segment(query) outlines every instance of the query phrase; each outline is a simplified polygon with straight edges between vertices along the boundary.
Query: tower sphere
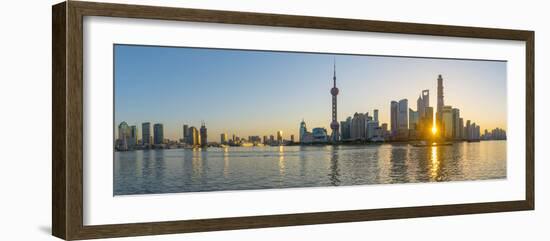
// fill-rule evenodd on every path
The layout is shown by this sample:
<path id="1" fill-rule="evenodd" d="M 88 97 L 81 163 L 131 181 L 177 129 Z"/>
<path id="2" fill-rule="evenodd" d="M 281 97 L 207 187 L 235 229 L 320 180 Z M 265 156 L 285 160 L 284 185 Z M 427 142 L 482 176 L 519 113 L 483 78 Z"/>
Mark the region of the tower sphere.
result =
<path id="1" fill-rule="evenodd" d="M 339 91 L 340 90 L 336 87 L 333 87 L 330 92 L 332 93 L 330 94 L 334 96 L 338 95 Z"/>
<path id="2" fill-rule="evenodd" d="M 333 121 L 332 123 L 331 121 L 330 127 L 331 125 L 331 129 L 336 130 L 339 128 L 339 123 L 337 121 Z"/>

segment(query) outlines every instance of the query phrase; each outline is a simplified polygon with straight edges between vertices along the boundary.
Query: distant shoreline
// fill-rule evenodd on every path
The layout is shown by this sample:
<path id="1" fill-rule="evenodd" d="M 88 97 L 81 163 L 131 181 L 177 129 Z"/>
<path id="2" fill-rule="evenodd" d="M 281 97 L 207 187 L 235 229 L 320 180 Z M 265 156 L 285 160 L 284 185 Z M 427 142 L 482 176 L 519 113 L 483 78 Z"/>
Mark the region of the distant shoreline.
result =
<path id="1" fill-rule="evenodd" d="M 233 147 L 248 148 L 254 148 L 258 147 L 262 148 L 267 147 L 274 147 L 297 146 L 373 146 L 387 144 L 394 144 L 403 145 L 408 144 L 412 145 L 417 144 L 420 140 L 413 140 L 399 141 L 395 140 L 393 141 L 376 142 L 364 141 L 345 142 L 333 143 L 318 143 L 302 144 L 298 143 L 283 145 L 276 145 L 254 146 L 227 146 L 223 147 L 218 144 L 206 147 L 190 147 L 170 146 L 151 148 L 142 148 L 123 151 L 118 150 L 114 149 L 114 152 L 128 152 L 137 151 L 160 150 L 183 149 L 200 149 L 204 148 L 206 149 L 210 148 L 215 149 L 221 149 Z M 491 139 L 489 140 L 476 140 L 472 141 L 462 140 L 452 140 L 444 142 L 446 143 L 464 143 L 462 142 L 470 143 L 492 141 L 507 141 L 507 139 L 503 139 L 495 140 Z M 429 144 L 425 146 L 430 146 Z"/>

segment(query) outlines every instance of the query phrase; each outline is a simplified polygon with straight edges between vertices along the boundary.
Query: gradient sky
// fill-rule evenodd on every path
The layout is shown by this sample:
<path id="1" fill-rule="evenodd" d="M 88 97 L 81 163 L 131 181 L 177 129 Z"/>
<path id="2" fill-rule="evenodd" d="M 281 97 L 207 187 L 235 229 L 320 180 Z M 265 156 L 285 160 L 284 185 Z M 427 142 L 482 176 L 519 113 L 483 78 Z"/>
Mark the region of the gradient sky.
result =
<path id="1" fill-rule="evenodd" d="M 164 123 L 165 138 L 174 139 L 182 138 L 182 124 L 198 127 L 203 119 L 208 129 L 209 141 L 219 141 L 221 133 L 246 137 L 250 135 L 275 135 L 277 130 L 282 130 L 286 140 L 293 133 L 297 139 L 300 120 L 304 119 L 309 129 L 316 127 L 325 127 L 328 131 L 331 118 L 331 97 L 329 91 L 332 86 L 333 60 L 336 59 L 337 85 L 340 90 L 338 97 L 338 121 L 344 120 L 356 112 L 368 112 L 371 116 L 374 109 L 378 109 L 381 123 L 389 123 L 390 100 L 408 99 L 410 108 L 416 111 L 416 101 L 422 89 L 430 89 L 430 105 L 435 109 L 437 98 L 437 75 L 442 74 L 444 81 L 445 104 L 460 109 L 461 117 L 481 125 L 481 130 L 499 127 L 506 130 L 506 61 L 486 61 L 396 57 L 260 51 L 115 45 L 115 127 L 123 120 L 130 125 L 137 125 L 141 138 L 141 122 Z"/>

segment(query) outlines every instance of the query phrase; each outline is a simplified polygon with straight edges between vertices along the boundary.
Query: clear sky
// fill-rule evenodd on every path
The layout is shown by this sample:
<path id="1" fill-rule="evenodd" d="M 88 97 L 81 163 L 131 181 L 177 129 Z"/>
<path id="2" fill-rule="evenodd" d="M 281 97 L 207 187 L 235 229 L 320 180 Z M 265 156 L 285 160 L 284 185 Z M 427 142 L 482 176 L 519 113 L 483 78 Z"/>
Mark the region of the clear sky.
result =
<path id="1" fill-rule="evenodd" d="M 276 135 L 276 131 L 282 130 L 286 140 L 293 133 L 297 139 L 300 120 L 304 119 L 309 129 L 316 127 L 325 127 L 330 132 L 329 124 L 331 120 L 331 96 L 329 91 L 332 86 L 333 61 L 336 60 L 337 85 L 340 90 L 338 97 L 338 121 L 344 120 L 356 112 L 368 112 L 371 116 L 374 109 L 378 109 L 381 123 L 389 123 L 390 100 L 408 99 L 410 108 L 416 111 L 416 101 L 422 89 L 430 89 L 430 105 L 435 109 L 437 102 L 437 74 L 443 75 L 445 103 L 459 109 L 462 118 L 481 124 L 481 130 L 499 127 L 506 130 L 506 61 L 491 61 L 346 55 L 335 54 L 282 52 L 142 46 L 115 45 L 115 127 L 123 120 L 130 125 L 137 125 L 141 137 L 141 122 L 164 123 L 165 138 L 176 139 L 182 138 L 182 124 L 200 127 L 201 120 L 205 121 L 208 131 L 209 141 L 219 141 L 221 133 L 246 137 L 250 135 Z"/>

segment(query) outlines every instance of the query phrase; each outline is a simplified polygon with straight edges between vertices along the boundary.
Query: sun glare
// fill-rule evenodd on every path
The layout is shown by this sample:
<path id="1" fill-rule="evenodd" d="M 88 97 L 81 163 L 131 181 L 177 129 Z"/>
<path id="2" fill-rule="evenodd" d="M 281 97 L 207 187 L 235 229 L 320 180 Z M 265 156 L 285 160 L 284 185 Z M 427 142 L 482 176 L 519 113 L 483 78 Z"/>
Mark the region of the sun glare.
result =
<path id="1" fill-rule="evenodd" d="M 432 133 L 434 136 L 437 132 L 437 129 L 434 125 L 432 128 Z"/>

